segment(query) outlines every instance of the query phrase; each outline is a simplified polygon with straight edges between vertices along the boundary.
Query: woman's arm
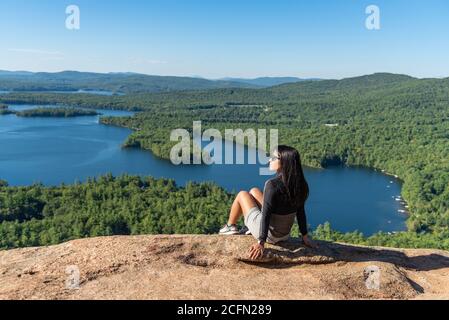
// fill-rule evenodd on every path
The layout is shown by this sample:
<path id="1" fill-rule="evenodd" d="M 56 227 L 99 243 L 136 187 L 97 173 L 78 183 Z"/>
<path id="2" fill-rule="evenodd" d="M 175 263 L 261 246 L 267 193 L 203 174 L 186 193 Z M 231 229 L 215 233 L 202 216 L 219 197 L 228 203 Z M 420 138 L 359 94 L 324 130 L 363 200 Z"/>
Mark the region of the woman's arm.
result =
<path id="1" fill-rule="evenodd" d="M 297 211 L 297 220 L 300 232 L 303 235 L 301 236 L 305 236 L 308 234 L 307 225 L 307 220 L 305 212 L 304 204 L 300 206 Z"/>
<path id="2" fill-rule="evenodd" d="M 275 207 L 274 201 L 275 197 L 275 189 L 271 181 L 269 180 L 265 183 L 263 195 L 264 194 L 263 200 L 262 211 L 261 227 L 260 228 L 261 232 L 258 240 L 264 244 L 268 235 L 269 225 L 272 213 Z"/>
<path id="3" fill-rule="evenodd" d="M 310 239 L 308 235 L 307 222 L 304 205 L 303 205 L 298 208 L 297 213 L 297 220 L 300 232 L 302 236 L 303 241 L 305 245 L 311 248 L 318 248 L 318 246 L 315 242 Z"/>
<path id="4" fill-rule="evenodd" d="M 250 249 L 249 254 L 250 259 L 255 260 L 263 256 L 264 247 L 268 234 L 268 232 L 271 215 L 275 206 L 274 205 L 274 201 L 275 191 L 271 181 L 269 180 L 265 183 L 263 195 L 262 210 L 262 214 L 260 230 L 260 235 L 258 239 L 258 243 L 252 245 Z"/>

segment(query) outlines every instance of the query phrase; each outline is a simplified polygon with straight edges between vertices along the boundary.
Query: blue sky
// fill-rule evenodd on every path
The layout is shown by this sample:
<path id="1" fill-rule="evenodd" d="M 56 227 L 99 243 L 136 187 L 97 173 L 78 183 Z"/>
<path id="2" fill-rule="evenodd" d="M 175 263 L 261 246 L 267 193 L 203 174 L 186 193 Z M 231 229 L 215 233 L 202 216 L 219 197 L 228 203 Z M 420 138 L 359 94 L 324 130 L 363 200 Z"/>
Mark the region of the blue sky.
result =
<path id="1" fill-rule="evenodd" d="M 341 78 L 377 72 L 403 73 L 419 77 L 449 77 L 449 1 L 445 0 L 315 0 L 311 1 L 291 0 L 117 0 L 1 0 L 0 5 L 0 70 L 56 71 L 69 70 L 104 72 L 123 72 L 127 71 L 163 75 L 198 76 L 210 78 L 233 77 L 283 76 Z M 65 28 L 66 7 L 72 4 L 79 5 L 81 30 L 72 31 Z M 367 30 L 365 8 L 372 3 L 380 8 L 380 30 Z"/>

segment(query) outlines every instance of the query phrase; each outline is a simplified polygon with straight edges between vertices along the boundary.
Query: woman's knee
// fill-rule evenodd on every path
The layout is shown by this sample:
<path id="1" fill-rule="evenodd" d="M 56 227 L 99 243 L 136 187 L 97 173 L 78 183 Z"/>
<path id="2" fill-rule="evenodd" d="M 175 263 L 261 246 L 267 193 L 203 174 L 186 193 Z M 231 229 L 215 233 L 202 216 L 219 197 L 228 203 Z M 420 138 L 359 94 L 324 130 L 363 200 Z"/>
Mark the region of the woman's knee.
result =
<path id="1" fill-rule="evenodd" d="M 249 196 L 250 194 L 249 192 L 245 191 L 241 191 L 237 194 L 237 198 L 242 198 L 246 196 Z"/>
<path id="2" fill-rule="evenodd" d="M 253 188 L 248 192 L 252 195 L 260 194 L 261 192 L 259 188 L 255 187 Z"/>

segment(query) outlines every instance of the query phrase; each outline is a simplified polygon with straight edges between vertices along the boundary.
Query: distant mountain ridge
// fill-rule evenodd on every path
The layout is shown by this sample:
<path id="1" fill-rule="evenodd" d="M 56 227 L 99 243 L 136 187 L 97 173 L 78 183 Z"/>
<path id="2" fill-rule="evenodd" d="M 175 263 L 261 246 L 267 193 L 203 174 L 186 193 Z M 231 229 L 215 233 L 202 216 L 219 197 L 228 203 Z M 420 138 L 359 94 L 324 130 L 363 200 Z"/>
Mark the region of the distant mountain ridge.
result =
<path id="1" fill-rule="evenodd" d="M 294 96 L 299 93 L 316 94 L 320 94 L 338 91 L 353 92 L 367 91 L 374 92 L 377 90 L 392 90 L 397 87 L 400 88 L 403 84 L 408 83 L 411 85 L 421 85 L 427 81 L 441 83 L 445 81 L 445 79 L 419 79 L 407 75 L 387 73 L 375 73 L 373 74 L 335 80 L 305 81 L 293 83 L 286 83 L 276 86 L 271 87 L 264 89 L 271 93 L 278 94 L 283 94 L 289 96 Z"/>
<path id="2" fill-rule="evenodd" d="M 69 71 L 65 71 L 54 73 L 43 72 L 3 71 L 0 70 L 0 90 L 19 91 L 61 91 L 84 90 L 103 90 L 115 92 L 130 93 L 152 93 L 191 90 L 200 90 L 226 88 L 261 88 L 259 86 L 246 83 L 221 80 L 212 80 L 190 77 L 162 76 L 147 75 L 134 73 L 100 73 Z"/>
<path id="3" fill-rule="evenodd" d="M 219 80 L 236 82 L 249 84 L 257 86 L 265 87 L 269 87 L 283 84 L 300 82 L 303 81 L 311 81 L 322 80 L 318 78 L 307 78 L 287 77 L 261 77 L 252 79 L 242 78 L 224 78 Z"/>
<path id="4" fill-rule="evenodd" d="M 52 73 L 48 72 L 8 71 L 0 70 L 0 90 L 19 91 L 62 91 L 85 90 L 100 90 L 125 93 L 151 93 L 181 91 L 214 89 L 235 88 L 251 88 L 255 89 L 268 87 L 285 84 L 318 79 L 305 79 L 294 77 L 263 77 L 252 79 L 236 78 L 208 79 L 197 76 L 190 77 L 149 75 L 130 72 L 118 72 L 102 73 L 71 71 L 70 70 Z"/>
<path id="5" fill-rule="evenodd" d="M 376 90 L 376 88 L 393 88 L 401 85 L 405 82 L 415 83 L 434 82 L 440 83 L 449 81 L 449 78 L 440 79 L 434 78 L 426 78 L 422 79 L 400 74 L 386 73 L 378 73 L 335 80 L 331 79 L 284 77 L 263 77 L 251 79 L 237 78 L 225 78 L 213 80 L 199 77 L 165 76 L 150 75 L 128 72 L 97 73 L 91 72 L 65 71 L 54 73 L 45 72 L 9 71 L 0 70 L 0 91 L 15 91 L 19 92 L 34 91 L 108 91 L 114 93 L 123 93 L 127 94 L 138 93 L 167 93 L 181 91 L 198 91 L 224 89 L 263 89 L 267 92 L 285 93 L 298 91 L 315 92 L 322 92 L 331 90 Z"/>

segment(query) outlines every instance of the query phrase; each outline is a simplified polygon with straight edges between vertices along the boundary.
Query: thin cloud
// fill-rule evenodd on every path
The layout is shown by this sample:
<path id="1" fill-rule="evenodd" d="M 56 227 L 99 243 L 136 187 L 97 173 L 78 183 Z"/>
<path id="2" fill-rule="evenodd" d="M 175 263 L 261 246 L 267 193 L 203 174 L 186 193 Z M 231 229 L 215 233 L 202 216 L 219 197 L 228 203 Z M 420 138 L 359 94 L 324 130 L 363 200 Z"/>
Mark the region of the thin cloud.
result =
<path id="1" fill-rule="evenodd" d="M 52 56 L 60 56 L 64 54 L 58 51 L 51 51 L 35 49 L 31 49 L 15 48 L 9 48 L 8 51 L 13 52 L 23 53 L 36 54 Z"/>
<path id="2" fill-rule="evenodd" d="M 130 63 L 133 64 L 167 64 L 168 62 L 163 60 L 149 59 L 136 58 L 132 58 L 131 60 L 130 58 Z"/>
<path id="3" fill-rule="evenodd" d="M 167 61 L 157 60 L 147 60 L 146 62 L 149 64 L 165 64 L 169 63 Z"/>

